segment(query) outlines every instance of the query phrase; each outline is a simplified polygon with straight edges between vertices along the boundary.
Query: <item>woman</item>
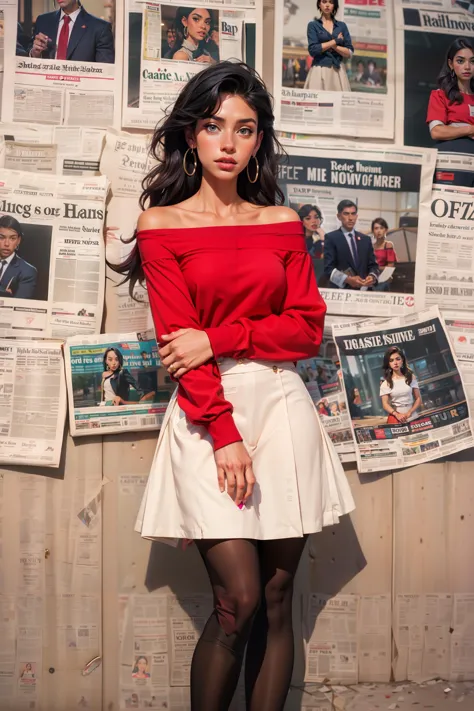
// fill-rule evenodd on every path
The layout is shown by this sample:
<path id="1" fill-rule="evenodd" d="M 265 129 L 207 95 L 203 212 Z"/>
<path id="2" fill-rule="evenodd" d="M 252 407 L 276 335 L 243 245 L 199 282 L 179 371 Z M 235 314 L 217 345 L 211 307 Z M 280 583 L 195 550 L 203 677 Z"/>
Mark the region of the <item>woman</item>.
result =
<path id="1" fill-rule="evenodd" d="M 431 92 L 428 109 L 427 120 L 431 136 L 442 151 L 474 153 L 474 144 L 472 140 L 474 132 L 474 48 L 470 39 L 462 38 L 456 38 L 449 47 L 443 67 L 438 77 L 438 89 Z"/>
<path id="2" fill-rule="evenodd" d="M 331 416 L 340 416 L 340 412 L 339 407 L 337 402 L 332 402 L 330 403 L 329 414 Z"/>
<path id="3" fill-rule="evenodd" d="M 245 648 L 247 710 L 283 710 L 293 668 L 292 583 L 307 536 L 353 508 L 352 497 L 339 460 L 321 426 L 311 398 L 293 362 L 316 356 L 322 336 L 325 307 L 316 285 L 311 260 L 306 251 L 301 223 L 293 210 L 275 205 L 284 199 L 276 181 L 279 157 L 270 98 L 257 73 L 242 63 L 223 62 L 196 74 L 184 87 L 172 109 L 154 133 L 151 149 L 158 162 L 146 178 L 140 205 L 148 207 L 138 220 L 137 242 L 127 260 L 116 269 L 130 280 L 130 289 L 145 275 L 163 365 L 178 383 L 177 394 L 169 403 L 136 529 L 148 539 L 193 539 L 204 561 L 213 590 L 215 608 L 196 647 L 191 668 L 191 711 L 223 711 L 229 707 L 239 676 Z"/>
<path id="4" fill-rule="evenodd" d="M 304 227 L 306 246 L 309 254 L 313 257 L 319 259 L 323 259 L 324 247 L 324 239 L 325 235 L 324 231 L 321 227 L 323 220 L 322 214 L 319 208 L 314 205 L 306 204 L 299 208 L 298 215 Z"/>
<path id="5" fill-rule="evenodd" d="M 388 414 L 387 424 L 401 424 L 415 419 L 417 410 L 422 404 L 418 382 L 407 364 L 404 352 L 398 346 L 391 346 L 384 355 L 383 363 L 384 379 L 380 387 L 380 393 L 383 408 Z"/>
<path id="6" fill-rule="evenodd" d="M 307 29 L 308 45 L 308 52 L 313 58 L 312 66 L 307 76 L 304 88 L 312 90 L 343 91 L 352 91 L 349 82 L 343 60 L 351 57 L 354 50 L 349 32 L 345 23 L 335 19 L 339 6 L 339 0 L 317 0 L 317 7 L 321 14 L 321 17 L 310 22 Z"/>
<path id="7" fill-rule="evenodd" d="M 361 410 L 362 403 L 362 399 L 358 388 L 355 387 L 350 390 L 348 399 L 349 403 L 349 408 L 350 414 L 352 419 L 358 419 L 362 417 L 362 408 Z"/>
<path id="8" fill-rule="evenodd" d="M 148 660 L 146 656 L 140 656 L 136 658 L 134 667 L 132 671 L 132 678 L 137 679 L 145 680 L 150 678 L 150 674 L 148 670 Z"/>
<path id="9" fill-rule="evenodd" d="M 33 670 L 32 665 L 31 663 L 26 663 L 24 669 L 21 673 L 20 678 L 23 679 L 35 679 L 35 674 Z"/>
<path id="10" fill-rule="evenodd" d="M 216 23 L 213 19 L 213 11 L 203 8 L 180 7 L 177 11 L 175 21 L 176 39 L 175 50 L 172 58 L 175 60 L 194 61 L 208 64 L 212 64 L 219 59 L 219 53 L 217 45 L 209 38 L 212 30 Z"/>
<path id="11" fill-rule="evenodd" d="M 133 401 L 128 400 L 131 387 L 135 389 L 139 395 L 139 401 L 145 401 L 152 400 L 156 392 L 152 391 L 144 394 L 128 370 L 123 368 L 123 356 L 120 350 L 113 347 L 108 347 L 104 354 L 103 361 L 104 370 L 102 374 L 101 389 L 102 396 L 101 400 L 103 405 L 112 405 L 116 406 L 128 404 Z"/>
<path id="12" fill-rule="evenodd" d="M 371 229 L 374 239 L 373 247 L 376 260 L 381 271 L 386 267 L 394 267 L 397 262 L 397 258 L 393 243 L 385 238 L 389 228 L 388 224 L 384 218 L 380 217 L 374 219 L 371 225 Z M 378 283 L 373 290 L 382 291 L 390 291 L 390 280 Z"/>

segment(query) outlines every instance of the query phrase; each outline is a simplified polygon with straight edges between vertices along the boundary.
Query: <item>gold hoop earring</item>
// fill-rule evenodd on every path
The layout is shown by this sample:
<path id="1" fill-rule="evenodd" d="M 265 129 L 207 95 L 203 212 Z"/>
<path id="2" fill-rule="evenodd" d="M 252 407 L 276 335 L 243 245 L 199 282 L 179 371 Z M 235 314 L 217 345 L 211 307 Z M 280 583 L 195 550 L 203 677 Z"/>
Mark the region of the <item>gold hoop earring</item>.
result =
<path id="1" fill-rule="evenodd" d="M 257 159 L 255 155 L 251 157 L 255 160 L 256 170 L 254 179 L 251 178 L 249 172 L 249 168 L 250 160 L 247 166 L 247 175 L 249 182 L 253 184 L 257 182 L 259 175 L 260 167 Z"/>
<path id="2" fill-rule="evenodd" d="M 197 159 L 196 154 L 194 150 L 194 148 L 188 148 L 183 158 L 183 169 L 186 174 L 188 177 L 192 177 L 196 173 L 197 167 Z M 193 168 L 192 172 L 188 172 L 187 167 L 187 157 L 190 150 L 193 158 Z"/>
<path id="3" fill-rule="evenodd" d="M 187 26 L 185 26 L 183 32 L 183 33 L 185 40 L 188 36 L 188 30 Z"/>

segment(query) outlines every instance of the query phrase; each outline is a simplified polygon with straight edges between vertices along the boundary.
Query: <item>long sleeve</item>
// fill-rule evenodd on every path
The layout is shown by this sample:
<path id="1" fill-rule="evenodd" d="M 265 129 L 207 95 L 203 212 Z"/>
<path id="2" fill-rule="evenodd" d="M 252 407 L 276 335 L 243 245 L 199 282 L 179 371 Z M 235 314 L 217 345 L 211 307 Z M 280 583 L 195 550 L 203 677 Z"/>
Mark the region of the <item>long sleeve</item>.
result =
<path id="1" fill-rule="evenodd" d="M 311 260 L 306 251 L 293 251 L 287 256 L 286 267 L 287 288 L 281 314 L 272 314 L 259 319 L 240 318 L 232 323 L 206 329 L 215 357 L 227 357 L 257 359 L 267 359 L 275 361 L 297 360 L 304 359 L 317 355 L 322 338 L 326 306 L 318 290 Z"/>
<path id="2" fill-rule="evenodd" d="M 347 26 L 344 22 L 343 24 L 342 33 L 343 33 L 344 41 L 344 46 L 352 52 L 350 53 L 354 53 L 354 49 L 349 31 Z"/>
<path id="3" fill-rule="evenodd" d="M 224 397 L 218 365 L 213 361 L 190 371 L 181 377 L 178 382 L 178 403 L 192 424 L 205 426 L 212 438 L 215 450 L 234 442 L 243 441 L 232 417 L 233 407 Z M 176 259 L 163 246 L 159 253 L 168 253 L 167 257 L 161 256 L 144 262 L 143 266 L 146 278 L 148 293 L 158 341 L 161 335 L 185 328 L 202 329 L 186 283 Z"/>
<path id="4" fill-rule="evenodd" d="M 322 48 L 322 44 L 320 40 L 316 24 L 314 21 L 308 23 L 307 31 L 308 47 L 308 52 L 313 58 L 317 57 L 322 56 L 323 52 Z"/>

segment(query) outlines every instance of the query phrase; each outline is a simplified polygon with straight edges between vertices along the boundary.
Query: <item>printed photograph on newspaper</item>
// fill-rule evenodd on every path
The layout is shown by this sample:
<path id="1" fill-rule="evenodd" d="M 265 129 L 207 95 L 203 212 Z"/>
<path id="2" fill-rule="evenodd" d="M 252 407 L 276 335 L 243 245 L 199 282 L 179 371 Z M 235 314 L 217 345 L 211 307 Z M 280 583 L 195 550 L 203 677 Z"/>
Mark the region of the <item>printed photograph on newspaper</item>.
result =
<path id="1" fill-rule="evenodd" d="M 104 286 L 104 247 L 102 233 L 108 182 L 105 177 L 75 178 L 41 175 L 41 181 L 35 173 L 2 170 L 2 194 L 0 198 L 0 337 L 61 337 L 76 333 L 92 333 L 100 329 L 102 314 Z"/>
<path id="2" fill-rule="evenodd" d="M 333 325 L 333 333 L 340 357 L 345 391 L 356 445 L 357 464 L 359 473 L 400 468 L 442 457 L 473 446 L 473 436 L 465 390 L 457 360 L 438 309 L 434 307 L 413 315 L 381 321 L 363 321 L 351 326 Z M 359 396 L 357 403 L 350 395 L 356 390 Z"/>
<path id="3" fill-rule="evenodd" d="M 418 251 L 420 268 L 417 274 L 415 298 L 418 307 L 436 305 L 441 309 L 455 309 L 459 312 L 474 311 L 474 189 L 459 187 L 434 186 L 431 196 L 420 205 L 420 241 Z"/>
<path id="4" fill-rule="evenodd" d="M 317 357 L 300 361 L 296 364 L 298 371 L 312 398 L 325 429 L 336 449 L 341 461 L 355 461 L 355 447 L 345 398 L 339 359 L 336 346 L 333 339 L 330 325 L 332 317 L 327 317 L 324 334 L 319 353 Z"/>
<path id="5" fill-rule="evenodd" d="M 125 27 L 124 84 L 122 126 L 153 129 L 160 117 L 174 101 L 186 82 L 197 73 L 221 60 L 230 59 L 244 60 L 253 67 L 256 62 L 256 22 L 260 15 L 255 9 L 255 0 L 242 0 L 238 2 L 217 0 L 207 0 L 201 8 L 185 7 L 176 2 L 160 3 L 143 2 L 139 3 L 134 0 L 125 0 Z"/>
<path id="6" fill-rule="evenodd" d="M 42 342 L 35 340 L 9 340 L 1 339 L 0 344 L 0 391 L 2 399 L 2 408 L 0 414 L 0 463 L 58 467 L 60 462 L 66 412 L 66 387 L 64 373 L 64 366 L 61 342 Z"/>
<path id="7" fill-rule="evenodd" d="M 392 0 L 340 0 L 336 2 L 277 0 L 275 6 L 274 77 L 275 106 L 277 127 L 283 131 L 289 131 L 359 137 L 392 138 L 394 134 L 394 42 Z"/>
<path id="8" fill-rule="evenodd" d="M 165 370 L 160 366 L 156 340 L 152 331 L 138 333 L 120 334 L 105 334 L 93 336 L 68 338 L 64 348 L 69 406 L 70 431 L 73 436 L 158 429 L 161 425 L 166 408 L 175 386 Z"/>
<path id="9" fill-rule="evenodd" d="M 443 311 L 442 313 L 447 331 L 457 358 L 471 412 L 474 405 L 474 319 L 470 318 L 471 314 L 464 314 L 464 316 L 454 311 Z"/>
<path id="10" fill-rule="evenodd" d="M 435 177 L 435 183 L 472 187 L 474 170 L 474 26 L 474 5 L 471 1 L 455 0 L 403 0 L 395 6 L 397 53 L 397 114 L 398 142 L 411 146 L 437 147 L 439 156 Z"/>
<path id="11" fill-rule="evenodd" d="M 280 165 L 279 182 L 285 193 L 286 203 L 296 211 L 303 225 L 307 248 L 312 258 L 316 277 L 330 314 L 387 316 L 405 313 L 414 309 L 414 299 L 420 200 L 429 199 L 435 151 L 407 149 L 387 149 L 366 145 L 352 148 L 323 149 L 287 147 L 288 159 Z"/>
<path id="12" fill-rule="evenodd" d="M 17 24 L 14 56 L 7 58 L 6 65 L 10 70 L 4 80 L 9 92 L 4 94 L 2 121 L 29 122 L 33 115 L 38 123 L 61 125 L 103 127 L 119 124 L 121 80 L 122 13 L 120 4 L 116 6 L 115 0 L 91 0 L 85 8 L 78 0 L 62 0 L 60 8 L 51 0 L 46 0 L 41 7 L 31 4 L 24 7 L 21 22 Z M 69 13 L 62 12 L 65 7 Z"/>

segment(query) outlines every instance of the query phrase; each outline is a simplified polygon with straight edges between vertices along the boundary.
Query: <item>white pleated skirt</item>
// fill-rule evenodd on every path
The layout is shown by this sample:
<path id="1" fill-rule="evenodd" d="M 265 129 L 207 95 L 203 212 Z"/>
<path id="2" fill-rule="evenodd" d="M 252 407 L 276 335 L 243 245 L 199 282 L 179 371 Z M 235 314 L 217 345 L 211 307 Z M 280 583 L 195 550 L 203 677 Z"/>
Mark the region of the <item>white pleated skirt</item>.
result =
<path id="1" fill-rule="evenodd" d="M 304 87 L 305 89 L 321 91 L 341 91 L 350 92 L 351 88 L 344 63 L 341 63 L 339 68 L 320 66 L 312 66 L 307 75 Z"/>
<path id="2" fill-rule="evenodd" d="M 321 424 L 312 400 L 294 365 L 290 363 L 274 363 L 225 359 L 219 365 L 225 397 L 234 407 L 234 420 L 252 460 L 256 483 L 253 495 L 240 510 L 227 493 L 219 490 L 212 441 L 205 428 L 189 423 L 174 394 L 168 406 L 158 441 L 153 463 L 135 527 L 142 537 L 175 545 L 182 539 L 217 539 L 240 538 L 264 540 L 298 537 L 320 531 L 323 527 L 337 523 L 340 516 L 354 510 L 354 501 L 342 466 L 331 442 Z"/>

